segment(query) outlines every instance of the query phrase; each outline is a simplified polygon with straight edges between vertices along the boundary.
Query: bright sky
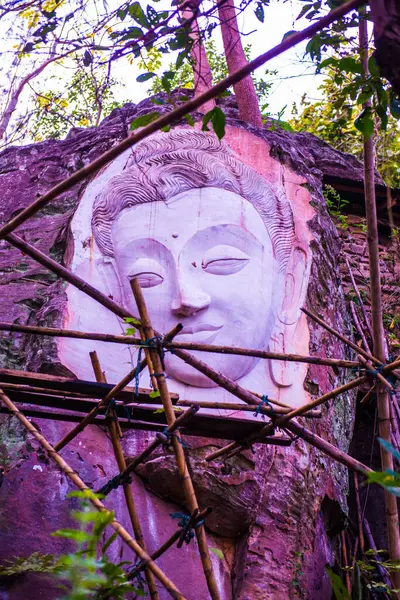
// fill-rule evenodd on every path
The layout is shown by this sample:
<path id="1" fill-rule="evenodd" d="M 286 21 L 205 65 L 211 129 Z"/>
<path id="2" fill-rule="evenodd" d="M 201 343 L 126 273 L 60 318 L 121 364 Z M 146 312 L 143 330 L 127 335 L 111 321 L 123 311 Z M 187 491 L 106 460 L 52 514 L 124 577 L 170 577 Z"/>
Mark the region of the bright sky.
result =
<path id="1" fill-rule="evenodd" d="M 278 70 L 278 75 L 274 79 L 271 91 L 269 111 L 275 116 L 286 106 L 283 118 L 289 118 L 293 102 L 299 103 L 305 92 L 310 100 L 320 98 L 318 87 L 322 81 L 322 75 L 315 75 L 315 66 L 303 58 L 306 42 L 272 60 L 257 71 L 261 78 L 267 66 L 269 70 Z M 251 8 L 239 16 L 239 26 L 242 33 L 246 34 L 243 38 L 243 45 L 252 44 L 252 59 L 280 43 L 285 33 L 292 30 L 301 30 L 310 24 L 308 20 L 302 19 L 296 22 L 296 18 L 304 4 L 298 0 L 287 0 L 283 2 L 272 2 L 270 6 L 265 8 L 265 23 L 260 23 Z M 135 82 L 133 86 L 129 83 L 141 73 L 132 66 L 122 62 L 116 66 L 114 73 L 119 80 L 126 83 L 125 92 L 129 89 L 131 101 L 138 102 L 144 98 L 148 85 Z M 214 37 L 219 48 L 222 52 L 222 42 L 215 29 Z M 165 68 L 173 60 L 169 54 L 166 58 Z"/>

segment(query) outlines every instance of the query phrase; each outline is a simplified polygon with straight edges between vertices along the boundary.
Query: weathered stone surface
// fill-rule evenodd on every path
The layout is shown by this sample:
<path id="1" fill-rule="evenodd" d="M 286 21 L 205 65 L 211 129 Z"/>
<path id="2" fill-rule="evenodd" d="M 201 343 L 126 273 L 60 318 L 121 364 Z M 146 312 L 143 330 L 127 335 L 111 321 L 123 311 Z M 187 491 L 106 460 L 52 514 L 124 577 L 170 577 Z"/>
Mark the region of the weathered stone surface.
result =
<path id="1" fill-rule="evenodd" d="M 347 475 L 345 470 L 299 440 L 289 448 L 257 446 L 256 453 L 231 463 L 205 466 L 203 458 L 211 442 L 196 440 L 190 454 L 196 490 L 204 504 L 214 504 L 215 508 L 209 523 L 210 545 L 222 547 L 226 554 L 226 561 L 215 561 L 224 598 L 287 600 L 297 598 L 313 600 L 329 597 L 329 586 L 324 570 L 325 563 L 334 563 L 334 543 L 326 531 L 337 532 L 342 527 L 342 512 L 346 512 Z M 314 237 L 313 248 L 314 258 L 306 305 L 339 330 L 351 335 L 338 268 L 339 240 L 321 194 L 322 169 L 330 169 L 340 176 L 361 177 L 361 167 L 358 161 L 335 151 L 309 134 L 292 134 L 279 130 L 257 130 L 238 121 L 233 99 L 225 101 L 231 125 L 244 128 L 266 140 L 274 156 L 307 179 L 316 214 L 310 225 Z M 2 443 L 7 461 L 0 496 L 3 523 L 7 523 L 7 534 L 0 550 L 0 559 L 36 551 L 62 551 L 48 534 L 68 522 L 67 483 L 20 431 L 11 443 L 7 431 L 9 418 L 2 417 Z M 155 109 L 148 99 L 136 106 L 130 104 L 112 113 L 98 129 L 72 130 L 66 140 L 10 149 L 0 154 L 0 173 L 3 189 L 0 208 L 2 221 L 6 221 L 40 193 L 126 136 L 129 120 Z M 65 307 L 64 285 L 19 252 L 2 243 L 0 250 L 1 299 L 0 320 L 54 326 L 61 325 Z M 68 225 L 83 189 L 83 184 L 54 202 L 21 229 L 24 237 L 59 260 L 63 259 L 68 233 Z M 88 484 L 97 488 L 116 472 L 109 441 L 100 429 L 91 427 L 62 453 Z M 1 334 L 0 363 L 8 367 L 62 373 L 66 370 L 57 357 L 54 340 L 29 336 Z M 159 563 L 191 599 L 204 600 L 207 596 L 196 549 L 191 546 L 180 553 L 174 550 Z M 323 409 L 324 419 L 307 426 L 346 451 L 352 434 L 353 416 L 352 398 L 345 395 Z M 182 497 L 169 456 L 161 454 L 144 464 L 141 473 L 148 487 L 156 494 L 181 505 Z M 345 347 L 322 329 L 310 322 L 310 353 L 335 357 L 349 356 Z M 344 381 L 344 371 L 311 366 L 308 373 L 306 387 L 314 395 L 322 394 Z M 155 499 L 160 520 L 152 525 L 148 547 L 152 550 L 176 528 L 167 515 L 175 509 L 163 501 Z M 125 441 L 127 452 L 132 456 L 145 446 L 149 434 L 130 432 Z M 53 443 L 61 438 L 70 425 L 40 421 L 43 432 Z M 127 520 L 121 495 L 113 491 L 108 500 L 126 525 Z M 29 586 L 24 580 L 12 584 L 12 598 L 29 598 Z M 135 484 L 141 514 L 146 515 L 146 494 L 139 480 Z M 43 587 L 35 597 L 54 598 L 54 591 Z M 116 543 L 113 556 L 129 554 Z M 196 590 L 194 596 L 192 582 L 196 574 Z M 330 500 L 335 502 L 336 512 L 331 510 Z M 181 573 L 185 560 L 185 577 Z"/>

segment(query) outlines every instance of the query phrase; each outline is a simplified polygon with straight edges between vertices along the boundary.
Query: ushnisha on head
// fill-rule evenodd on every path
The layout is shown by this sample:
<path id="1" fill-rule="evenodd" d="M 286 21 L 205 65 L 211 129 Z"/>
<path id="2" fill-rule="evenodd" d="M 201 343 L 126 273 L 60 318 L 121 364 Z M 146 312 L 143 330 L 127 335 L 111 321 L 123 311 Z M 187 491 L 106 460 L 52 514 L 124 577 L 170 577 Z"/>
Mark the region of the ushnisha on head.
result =
<path id="1" fill-rule="evenodd" d="M 179 340 L 256 348 L 267 347 L 284 302 L 286 285 L 295 239 L 295 229 L 292 210 L 283 190 L 276 190 L 254 171 L 243 164 L 226 145 L 212 134 L 186 129 L 152 136 L 137 145 L 123 172 L 110 180 L 94 202 L 92 222 L 93 235 L 103 256 L 104 267 L 113 270 L 114 287 L 119 287 L 124 304 L 135 310 L 129 279 L 139 278 L 154 325 L 158 330 L 167 331 L 179 320 L 185 326 Z M 201 353 L 202 359 L 236 381 L 254 369 L 258 359 Z M 168 375 L 190 385 L 211 388 L 212 382 L 172 355 L 167 358 L 166 366 Z"/>

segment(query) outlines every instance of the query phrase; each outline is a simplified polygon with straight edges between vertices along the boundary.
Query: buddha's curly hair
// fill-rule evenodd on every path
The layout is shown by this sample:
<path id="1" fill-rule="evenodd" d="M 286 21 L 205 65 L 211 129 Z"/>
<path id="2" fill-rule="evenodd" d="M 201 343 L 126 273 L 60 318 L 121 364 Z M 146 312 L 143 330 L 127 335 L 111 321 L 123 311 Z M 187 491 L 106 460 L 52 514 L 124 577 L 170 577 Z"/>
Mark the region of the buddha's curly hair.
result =
<path id="1" fill-rule="evenodd" d="M 108 257 L 114 257 L 111 229 L 113 223 L 122 210 L 141 204 L 159 200 L 166 201 L 179 193 L 196 188 L 212 187 L 224 189 L 240 195 L 251 203 L 259 213 L 269 234 L 280 272 L 285 271 L 288 263 L 295 234 L 293 215 L 289 202 L 282 189 L 275 189 L 253 170 L 243 164 L 229 148 L 213 134 L 194 130 L 181 129 L 165 133 L 157 134 L 145 139 L 136 146 L 123 172 L 111 178 L 96 198 L 93 207 L 92 230 L 101 252 Z"/>

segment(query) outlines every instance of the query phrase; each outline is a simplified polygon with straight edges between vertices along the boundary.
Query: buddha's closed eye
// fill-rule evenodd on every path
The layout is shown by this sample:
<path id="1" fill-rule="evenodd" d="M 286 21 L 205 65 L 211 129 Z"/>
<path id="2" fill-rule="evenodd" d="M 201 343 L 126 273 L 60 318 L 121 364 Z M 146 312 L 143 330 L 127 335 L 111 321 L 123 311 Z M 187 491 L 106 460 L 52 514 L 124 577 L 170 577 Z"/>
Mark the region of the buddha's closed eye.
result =
<path id="1" fill-rule="evenodd" d="M 150 259 L 143 258 L 136 261 L 129 274 L 129 279 L 137 279 L 139 282 L 142 288 L 149 288 L 154 287 L 160 284 L 164 281 L 164 274 L 162 266 L 157 261 Z"/>
<path id="2" fill-rule="evenodd" d="M 244 268 L 250 262 L 250 257 L 237 248 L 227 245 L 218 245 L 207 251 L 202 260 L 202 268 L 208 273 L 219 275 L 227 275 L 235 273 Z"/>

